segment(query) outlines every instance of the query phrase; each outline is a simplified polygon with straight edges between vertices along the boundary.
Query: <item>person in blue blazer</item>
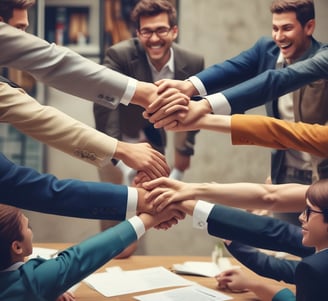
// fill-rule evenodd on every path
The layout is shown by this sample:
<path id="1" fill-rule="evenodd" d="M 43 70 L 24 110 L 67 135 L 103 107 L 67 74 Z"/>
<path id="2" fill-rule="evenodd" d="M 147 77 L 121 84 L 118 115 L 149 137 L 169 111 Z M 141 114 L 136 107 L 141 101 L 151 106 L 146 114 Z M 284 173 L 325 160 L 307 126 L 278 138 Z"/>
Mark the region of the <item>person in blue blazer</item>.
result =
<path id="1" fill-rule="evenodd" d="M 31 259 L 24 263 L 24 258 L 32 254 L 32 240 L 33 234 L 28 222 L 28 218 L 18 209 L 14 207 L 0 204 L 0 300 L 13 301 L 54 301 L 71 287 L 95 271 L 118 254 L 126 247 L 138 239 L 149 229 L 172 218 L 182 219 L 185 215 L 174 209 L 170 209 L 154 216 L 146 213 L 142 213 L 127 220 L 78 244 L 60 252 L 57 258 L 46 260 L 41 258 Z"/>
<path id="2" fill-rule="evenodd" d="M 303 246 L 308 248 L 309 254 L 297 263 L 277 267 L 281 273 L 286 274 L 286 278 L 292 281 L 290 273 L 294 271 L 294 282 L 296 286 L 296 298 L 292 299 L 291 294 L 287 289 L 276 291 L 263 287 L 258 291 L 257 286 L 252 285 L 248 280 L 244 278 L 246 282 L 240 284 L 235 278 L 242 277 L 239 272 L 231 271 L 218 276 L 218 280 L 228 284 L 231 289 L 251 288 L 264 300 L 295 300 L 299 301 L 328 300 L 328 293 L 326 289 L 328 273 L 328 236 L 327 232 L 328 224 L 328 179 L 315 182 L 310 186 L 306 193 L 306 207 L 299 217 L 302 228 L 302 238 L 299 242 L 300 231 L 294 231 L 289 227 L 297 227 L 286 222 L 267 216 L 260 216 L 238 209 L 208 203 L 203 201 L 188 200 L 180 202 L 180 209 L 193 216 L 193 224 L 198 228 L 207 229 L 208 234 L 226 239 L 239 241 L 246 244 L 262 248 L 278 249 L 292 253 L 293 249 Z M 274 265 L 270 268 L 274 269 Z"/>
<path id="3" fill-rule="evenodd" d="M 0 154 L 0 203 L 15 206 L 21 208 L 45 213 L 76 217 L 94 219 L 103 219 L 124 220 L 128 212 L 132 213 L 146 211 L 150 212 L 152 208 L 151 204 L 145 202 L 144 198 L 146 191 L 141 188 L 135 188 L 107 183 L 89 182 L 71 179 L 59 180 L 54 176 L 49 174 L 41 174 L 30 168 L 17 165 L 10 161 Z"/>

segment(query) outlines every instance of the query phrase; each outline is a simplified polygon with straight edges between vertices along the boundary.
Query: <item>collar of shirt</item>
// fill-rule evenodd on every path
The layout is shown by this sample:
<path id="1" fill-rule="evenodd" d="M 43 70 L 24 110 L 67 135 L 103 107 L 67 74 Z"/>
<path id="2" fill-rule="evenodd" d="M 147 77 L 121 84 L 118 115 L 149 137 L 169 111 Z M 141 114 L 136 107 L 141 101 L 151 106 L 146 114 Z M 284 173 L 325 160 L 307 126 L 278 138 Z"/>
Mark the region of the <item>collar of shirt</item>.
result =
<path id="1" fill-rule="evenodd" d="M 15 263 L 6 269 L 0 271 L 1 272 L 7 272 L 16 270 L 20 268 L 24 263 L 25 262 L 19 262 Z"/>
<path id="2" fill-rule="evenodd" d="M 287 63 L 284 58 L 281 52 L 280 52 L 276 63 L 276 67 L 277 69 L 279 68 L 283 68 L 287 66 Z"/>
<path id="3" fill-rule="evenodd" d="M 156 69 L 151 62 L 147 54 L 147 58 L 152 74 L 153 81 L 155 82 L 161 79 L 167 78 L 168 79 L 173 79 L 174 77 L 174 52 L 172 48 L 170 48 L 170 57 L 168 61 L 159 72 Z"/>

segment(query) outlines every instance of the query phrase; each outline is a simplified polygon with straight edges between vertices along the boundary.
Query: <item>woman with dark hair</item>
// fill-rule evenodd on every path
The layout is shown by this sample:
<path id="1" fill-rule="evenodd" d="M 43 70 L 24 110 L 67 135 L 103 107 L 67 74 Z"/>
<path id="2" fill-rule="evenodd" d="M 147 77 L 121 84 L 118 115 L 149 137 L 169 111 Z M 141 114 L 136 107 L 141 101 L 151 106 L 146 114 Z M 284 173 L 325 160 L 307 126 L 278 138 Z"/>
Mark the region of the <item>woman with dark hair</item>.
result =
<path id="1" fill-rule="evenodd" d="M 31 259 L 24 263 L 24 258 L 32 254 L 32 242 L 33 234 L 28 222 L 28 218 L 19 210 L 13 207 L 5 205 L 0 205 L 0 300 L 15 301 L 73 300 L 72 296 L 68 295 L 59 297 L 68 289 L 102 266 L 133 242 L 140 238 L 147 230 L 172 218 L 180 219 L 184 217 L 182 213 L 172 208 L 154 216 L 144 213 L 133 217 L 117 225 L 59 253 L 57 258 L 46 260 L 41 258 Z"/>

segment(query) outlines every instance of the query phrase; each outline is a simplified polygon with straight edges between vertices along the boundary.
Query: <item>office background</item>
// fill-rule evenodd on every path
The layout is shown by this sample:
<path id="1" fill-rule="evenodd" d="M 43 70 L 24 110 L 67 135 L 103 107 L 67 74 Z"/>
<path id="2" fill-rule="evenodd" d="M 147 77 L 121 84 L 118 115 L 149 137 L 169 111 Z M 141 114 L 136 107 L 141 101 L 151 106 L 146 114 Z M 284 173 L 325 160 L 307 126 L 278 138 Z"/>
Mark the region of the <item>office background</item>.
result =
<path id="1" fill-rule="evenodd" d="M 204 55 L 207 66 L 231 57 L 252 46 L 261 35 L 271 35 L 271 14 L 269 10 L 270 0 L 250 0 L 246 1 L 234 0 L 179 0 L 179 43 L 183 46 Z M 191 169 L 186 172 L 184 180 L 188 182 L 225 182 L 263 182 L 269 173 L 269 166 L 270 150 L 257 147 L 243 147 L 231 146 L 229 137 L 206 131 L 202 131 L 197 135 L 195 155 L 192 159 Z M 191 219 L 187 218 L 168 232 L 152 230 L 142 239 L 137 254 L 180 254 L 209 255 L 213 249 L 216 239 L 201 231 L 192 229 Z M 33 239 L 37 242 L 77 242 L 99 231 L 99 222 L 94 220 L 86 220 L 46 215 L 38 213 L 28 212 L 35 235 Z M 46 152 L 47 164 L 47 172 L 54 174 L 59 178 L 75 178 L 85 180 L 98 181 L 98 176 L 96 168 L 59 152 L 53 149 L 47 148 Z M 92 102 L 80 100 L 52 89 L 46 89 L 46 99 L 47 103 L 88 124 L 94 126 L 92 111 Z M 324 42 L 328 41 L 326 29 L 328 24 L 325 14 L 328 10 L 328 2 L 324 0 L 315 0 L 317 25 L 315 37 Z M 168 161 L 172 164 L 172 135 L 169 133 Z M 247 112 L 251 114 L 264 114 L 263 107 Z"/>

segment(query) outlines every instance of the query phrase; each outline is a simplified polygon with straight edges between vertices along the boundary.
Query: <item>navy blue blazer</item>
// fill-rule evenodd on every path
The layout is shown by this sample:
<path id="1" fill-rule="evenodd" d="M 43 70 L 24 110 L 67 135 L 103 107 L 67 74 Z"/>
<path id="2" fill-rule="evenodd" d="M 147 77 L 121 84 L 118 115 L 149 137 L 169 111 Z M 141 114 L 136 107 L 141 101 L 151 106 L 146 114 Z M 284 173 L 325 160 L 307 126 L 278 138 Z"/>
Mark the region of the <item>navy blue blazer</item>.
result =
<path id="1" fill-rule="evenodd" d="M 328 278 L 328 250 L 324 250 L 318 253 L 314 253 L 315 249 L 303 246 L 302 247 L 298 227 L 283 221 L 266 216 L 260 216 L 238 209 L 219 205 L 215 205 L 211 211 L 207 221 L 208 223 L 208 233 L 221 238 L 232 240 L 236 240 L 255 247 L 284 251 L 304 258 L 298 264 L 288 265 L 291 268 L 295 267 L 296 301 L 301 301 L 328 300 L 327 280 Z"/>
<path id="2" fill-rule="evenodd" d="M 19 166 L 13 163 L 0 154 L 0 203 L 6 204 L 25 209 L 47 213 L 75 217 L 95 219 L 104 219 L 123 220 L 126 218 L 127 202 L 127 187 L 125 186 L 107 183 L 87 182 L 69 179 L 65 180 L 59 180 L 55 177 L 49 174 L 41 174 L 31 168 Z"/>
<path id="3" fill-rule="evenodd" d="M 231 113 L 243 113 L 249 109 L 265 104 L 268 117 L 269 116 L 280 118 L 278 111 L 278 98 L 264 98 L 260 97 L 246 98 L 242 91 L 238 90 L 235 85 L 245 81 L 249 80 L 266 71 L 276 69 L 276 64 L 280 53 L 280 49 L 272 39 L 273 38 L 262 37 L 251 48 L 228 60 L 220 64 L 216 64 L 197 74 L 197 76 L 205 86 L 209 94 L 233 87 L 233 88 L 222 92 L 227 98 L 231 107 Z M 273 183 L 278 183 L 277 178 L 281 172 L 283 165 L 285 155 L 285 151 L 281 150 L 275 150 L 272 152 L 271 167 L 271 178 Z M 313 38 L 310 49 L 298 60 L 302 60 L 312 56 L 319 50 L 322 45 Z M 249 87 L 248 94 L 257 90 L 261 90 L 266 94 L 267 85 L 259 87 L 257 86 Z M 229 94 L 232 89 L 235 96 L 239 91 L 238 98 L 232 98 Z M 320 122 L 320 118 L 315 113 L 314 123 Z M 323 90 L 327 88 L 321 86 L 315 89 Z M 316 93 L 318 100 L 320 99 L 319 94 Z M 327 122 L 325 118 L 323 123 Z M 307 119 L 302 121 L 308 122 Z"/>
<path id="4" fill-rule="evenodd" d="M 254 248 L 234 241 L 227 247 L 230 253 L 237 258 L 240 262 L 255 272 L 262 276 L 272 278 L 278 281 L 284 281 L 288 283 L 292 283 L 296 285 L 296 301 L 328 300 L 327 284 L 328 270 L 328 249 L 306 257 L 299 261 L 280 259 L 274 257 L 260 252 Z"/>
<path id="5" fill-rule="evenodd" d="M 290 260 L 281 258 L 277 258 L 271 255 L 266 254 L 251 246 L 246 245 L 236 241 L 232 241 L 230 245 L 226 245 L 226 247 L 231 254 L 239 261 L 244 265 L 256 273 L 264 277 L 270 278 L 274 279 L 278 281 L 283 281 L 287 283 L 295 284 L 295 273 L 296 267 L 300 261 L 298 260 Z"/>
<path id="6" fill-rule="evenodd" d="M 232 114 L 238 113 L 242 113 L 249 109 L 262 105 L 277 98 L 277 94 L 275 97 L 269 92 L 270 97 L 264 97 L 268 89 L 272 89 L 273 80 L 266 82 L 268 83 L 261 82 L 261 85 L 256 85 L 256 81 L 252 81 L 253 85 L 248 85 L 248 90 L 244 89 L 240 89 L 240 87 L 245 87 L 242 83 L 239 87 L 240 83 L 246 82 L 268 70 L 275 70 L 277 61 L 280 51 L 275 42 L 270 38 L 266 37 L 262 37 L 249 49 L 242 52 L 238 55 L 221 63 L 212 65 L 196 75 L 202 82 L 207 90 L 207 94 L 212 94 L 221 91 L 227 98 L 231 107 Z M 300 60 L 315 55 L 322 46 L 321 44 L 312 38 L 312 45 L 311 50 L 304 55 Z M 274 108 L 268 110 L 269 115 L 273 116 Z M 278 74 L 280 70 L 270 74 Z M 294 85 L 293 88 L 288 91 L 292 91 L 296 89 Z M 245 98 L 245 94 L 251 96 Z M 304 61 L 300 63 L 305 64 Z M 265 78 L 269 80 L 271 78 Z M 283 93 L 278 96 L 285 94 Z"/>
<path id="7" fill-rule="evenodd" d="M 295 273 L 296 295 L 296 300 L 301 301 L 328 300 L 328 292 L 327 288 L 328 280 L 328 249 L 322 251 L 311 256 L 305 258 L 297 265 Z"/>
<path id="8" fill-rule="evenodd" d="M 315 252 L 315 248 L 306 247 L 302 245 L 302 236 L 300 231 L 300 227 L 268 216 L 260 216 L 252 214 L 242 210 L 221 205 L 215 205 L 212 210 L 208 218 L 208 233 L 214 236 L 234 241 L 239 241 L 245 244 L 260 248 L 286 252 L 301 257 L 309 256 Z"/>
<path id="9" fill-rule="evenodd" d="M 328 79 L 328 46 L 325 45 L 311 58 L 295 63 L 285 68 L 274 70 L 270 69 L 250 79 L 231 88 L 221 91 L 227 99 L 234 111 L 247 109 L 246 105 L 252 103 L 252 106 L 258 106 L 262 104 L 299 88 L 314 81 L 321 79 Z"/>

